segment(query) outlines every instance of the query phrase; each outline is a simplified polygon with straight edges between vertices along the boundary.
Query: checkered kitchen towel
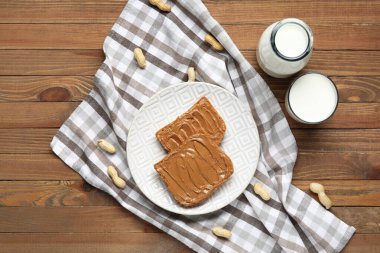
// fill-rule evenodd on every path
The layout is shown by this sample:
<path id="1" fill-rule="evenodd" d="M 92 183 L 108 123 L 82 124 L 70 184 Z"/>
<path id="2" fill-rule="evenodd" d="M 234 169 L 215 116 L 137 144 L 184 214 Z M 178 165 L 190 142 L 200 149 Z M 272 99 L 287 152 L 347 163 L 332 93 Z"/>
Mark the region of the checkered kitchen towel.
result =
<path id="1" fill-rule="evenodd" d="M 302 191 L 291 185 L 292 171 L 297 155 L 297 145 L 278 103 L 267 85 L 242 55 L 225 31 L 212 17 L 200 0 L 188 0 L 168 1 L 172 6 L 172 11 L 168 13 L 161 12 L 149 5 L 148 0 L 130 0 L 111 30 L 104 43 L 105 60 L 96 74 L 94 87 L 87 98 L 80 105 L 58 131 L 51 144 L 53 151 L 66 163 L 76 171 L 90 184 L 110 194 L 125 208 L 179 240 L 196 251 L 205 252 L 340 252 L 356 230 L 340 220 Z M 190 217 L 176 215 L 161 209 L 145 198 L 132 179 L 127 165 L 125 149 L 128 132 L 135 113 L 151 96 L 161 89 L 187 80 L 187 68 L 193 65 L 197 71 L 197 80 L 212 83 L 235 93 L 242 102 L 249 105 L 259 130 L 262 147 L 258 168 L 250 184 L 261 182 L 270 191 L 272 199 L 266 203 L 253 193 L 251 184 L 238 199 L 226 207 L 212 214 Z M 127 179 L 127 187 L 123 191 L 114 186 L 105 169 L 113 163 L 121 172 L 123 178 Z M 118 152 L 114 155 L 108 155 L 97 148 L 96 141 L 101 137 L 117 144 Z M 222 52 L 213 51 L 203 40 L 206 33 L 211 33 L 222 43 L 226 50 Z M 136 46 L 142 48 L 148 62 L 146 69 L 138 68 L 133 57 L 133 50 Z M 233 235 L 229 241 L 215 237 L 210 230 L 216 225 L 222 226 L 232 231 Z"/>

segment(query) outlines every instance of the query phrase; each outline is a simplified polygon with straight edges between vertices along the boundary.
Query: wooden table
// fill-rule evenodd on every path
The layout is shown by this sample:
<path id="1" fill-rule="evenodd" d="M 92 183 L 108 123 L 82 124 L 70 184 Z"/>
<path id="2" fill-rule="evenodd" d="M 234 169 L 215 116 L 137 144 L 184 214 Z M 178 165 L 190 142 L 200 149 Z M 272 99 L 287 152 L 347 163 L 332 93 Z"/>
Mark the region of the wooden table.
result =
<path id="1" fill-rule="evenodd" d="M 183 245 L 122 208 L 111 197 L 88 185 L 75 173 L 52 154 L 49 144 L 57 129 L 92 88 L 92 77 L 103 60 L 102 43 L 108 31 L 125 4 L 125 0 L 34 0 L 0 0 L 0 209 L 0 252 L 191 252 Z M 298 17 L 309 23 L 315 33 L 315 49 L 310 62 L 304 71 L 319 71 L 331 76 L 338 86 L 341 100 L 336 115 L 326 123 L 311 127 L 289 120 L 299 147 L 299 156 L 294 172 L 294 184 L 307 192 L 310 181 L 318 181 L 324 184 L 334 203 L 333 213 L 358 229 L 344 252 L 380 252 L 380 17 L 380 1 L 331 0 L 291 1 L 205 0 L 206 4 L 212 14 L 225 28 L 246 57 L 256 69 L 255 50 L 259 36 L 268 25 L 277 20 L 288 17 Z M 285 91 L 292 79 L 280 80 L 263 75 L 279 100 L 283 105 Z"/>

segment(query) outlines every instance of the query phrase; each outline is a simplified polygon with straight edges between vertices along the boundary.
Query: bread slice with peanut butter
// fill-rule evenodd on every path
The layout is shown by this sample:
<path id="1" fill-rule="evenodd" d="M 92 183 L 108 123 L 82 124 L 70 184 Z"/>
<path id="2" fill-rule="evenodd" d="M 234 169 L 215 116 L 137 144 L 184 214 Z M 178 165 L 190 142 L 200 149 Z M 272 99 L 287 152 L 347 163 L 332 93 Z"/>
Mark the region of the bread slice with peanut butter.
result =
<path id="1" fill-rule="evenodd" d="M 193 134 L 203 134 L 208 136 L 208 137 L 214 144 L 219 145 L 223 139 L 226 129 L 224 121 L 212 105 L 210 101 L 204 96 L 199 99 L 190 109 L 178 117 L 176 120 L 157 131 L 156 136 L 164 148 L 169 152 L 174 151 L 189 139 Z"/>
<path id="2" fill-rule="evenodd" d="M 205 135 L 200 134 L 191 136 L 181 147 L 176 150 L 171 152 L 162 160 L 154 165 L 154 167 L 166 185 L 170 193 L 179 204 L 185 207 L 192 207 L 200 204 L 210 197 L 214 191 L 224 183 L 233 174 L 233 166 L 229 157 L 213 142 Z"/>

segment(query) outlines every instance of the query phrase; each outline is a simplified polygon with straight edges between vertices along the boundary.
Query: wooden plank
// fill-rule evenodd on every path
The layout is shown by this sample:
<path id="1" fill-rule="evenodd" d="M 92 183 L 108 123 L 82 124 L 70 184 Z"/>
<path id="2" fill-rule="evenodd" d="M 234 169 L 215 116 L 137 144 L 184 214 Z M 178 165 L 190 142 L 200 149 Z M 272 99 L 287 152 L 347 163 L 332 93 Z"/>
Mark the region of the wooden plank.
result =
<path id="1" fill-rule="evenodd" d="M 295 129 L 292 131 L 295 136 L 300 152 L 351 152 L 380 151 L 380 129 L 369 129 L 353 130 L 349 129 L 345 130 L 323 129 Z M 57 130 L 56 128 L 33 129 L 29 128 L 23 129 L 0 129 L 0 143 L 4 144 L 0 146 L 0 154 L 42 154 L 51 153 L 50 143 Z"/>
<path id="2" fill-rule="evenodd" d="M 66 165 L 63 161 L 53 154 L 0 154 L 0 180 L 80 180 L 82 179 L 80 175 Z"/>
<path id="3" fill-rule="evenodd" d="M 356 152 L 333 152 L 329 153 L 313 152 L 308 153 L 304 152 L 300 152 L 298 155 L 296 164 L 294 170 L 293 179 L 304 180 L 343 179 L 354 179 L 358 180 L 363 179 L 380 179 L 380 153 Z"/>
<path id="4" fill-rule="evenodd" d="M 355 232 L 359 233 L 367 233 L 380 234 L 380 208 L 376 207 L 357 207 L 343 208 L 345 207 L 337 208 L 332 207 L 331 210 L 335 215 L 347 223 L 355 227 L 357 231 Z"/>
<path id="5" fill-rule="evenodd" d="M 104 40 L 111 28 L 111 24 L 0 24 L 0 49 L 102 49 Z M 380 49 L 379 41 L 380 35 L 377 31 L 380 27 L 378 24 L 342 24 L 338 25 L 335 23 L 330 24 L 310 23 L 316 37 L 314 49 L 329 50 L 335 49 L 339 50 L 348 49 L 354 49 L 373 50 Z M 269 24 L 227 24 L 223 26 L 234 41 L 240 50 L 251 49 L 256 49 L 260 36 Z M 42 30 L 45 36 L 39 36 Z"/>
<path id="6" fill-rule="evenodd" d="M 50 143 L 53 137 L 56 133 L 58 129 L 52 128 L 54 129 L 0 129 L 0 143 L 4 143 L 0 147 L 0 154 L 41 154 L 52 153 L 50 146 Z"/>
<path id="7" fill-rule="evenodd" d="M 103 192 L 92 187 L 82 181 L 0 181 L 0 206 L 15 207 L 39 206 L 44 207 L 81 206 L 117 206 L 118 204 L 113 199 Z M 326 192 L 333 202 L 335 206 L 380 206 L 380 180 L 317 180 L 325 186 Z M 309 184 L 313 181 L 297 180 L 293 180 L 293 184 L 306 192 L 311 196 L 316 197 L 316 195 L 309 191 Z"/>
<path id="8" fill-rule="evenodd" d="M 76 108 L 79 104 L 79 102 L 48 102 L 44 103 L 36 102 L 27 102 L 23 103 L 0 103 L 0 118 L 2 119 L 0 123 L 0 128 L 27 128 L 60 127 L 62 124 L 70 115 Z"/>
<path id="9" fill-rule="evenodd" d="M 309 189 L 309 184 L 312 182 L 317 182 L 323 184 L 325 187 L 326 194 L 330 197 L 333 202 L 333 206 L 380 206 L 380 180 L 327 180 L 309 181 L 293 180 L 292 183 L 299 188 L 315 198 L 318 199 L 316 194 L 312 193 Z"/>
<path id="10" fill-rule="evenodd" d="M 380 77 L 341 77 L 341 78 L 332 76 L 332 79 L 337 86 L 339 92 L 339 96 L 340 102 L 375 102 L 380 101 Z"/>
<path id="11" fill-rule="evenodd" d="M 66 206 L 114 206 L 118 205 L 116 201 L 104 192 L 92 187 L 83 181 L 0 181 L 0 206 L 37 206 L 50 207 L 55 206 L 59 207 Z"/>
<path id="12" fill-rule="evenodd" d="M 315 52 L 312 57 L 309 63 L 304 70 L 304 72 L 310 71 L 314 71 L 321 72 L 327 75 L 355 75 L 354 73 L 360 72 L 362 76 L 363 75 L 374 75 L 368 72 L 380 70 L 380 51 L 379 53 L 372 51 L 357 51 L 353 52 L 343 51 L 322 51 L 321 53 Z M 368 64 L 368 70 L 363 66 Z M 365 57 L 360 60 L 359 61 L 358 57 Z"/>
<path id="13" fill-rule="evenodd" d="M 336 23 L 328 24 L 323 24 L 311 22 L 309 24 L 311 27 L 315 36 L 314 49 L 325 50 L 337 50 L 350 49 L 375 50 L 380 49 L 379 40 L 380 40 L 380 36 L 377 32 L 380 27 L 378 24 L 370 24 L 366 25 L 356 24 L 341 24 L 337 25 Z M 224 28 L 236 44 L 240 50 L 255 49 L 257 48 L 258 42 L 262 34 L 269 24 L 237 24 L 233 25 L 223 25 Z"/>
<path id="14" fill-rule="evenodd" d="M 36 0 L 32 1 L 24 0 L 13 1 L 1 0 L 0 3 L 1 8 L 0 9 L 1 23 L 113 23 L 121 12 L 126 3 L 126 0 L 110 0 L 106 2 L 98 0 L 84 0 L 79 2 L 75 0 L 50 0 L 47 2 L 43 0 Z"/>
<path id="15" fill-rule="evenodd" d="M 344 249 L 343 249 L 342 253 L 363 253 L 361 252 L 375 253 L 380 252 L 380 235 L 378 234 L 355 234 Z"/>
<path id="16" fill-rule="evenodd" d="M 343 76 L 377 76 L 380 71 L 380 51 L 314 51 L 309 63 L 300 73 L 309 72 L 320 72 L 326 75 Z M 243 54 L 249 62 L 265 79 L 269 76 L 263 72 L 257 64 L 255 51 L 247 50 L 242 50 Z"/>
<path id="17" fill-rule="evenodd" d="M 296 139 L 298 147 L 301 152 L 325 152 L 348 151 L 352 152 L 373 151 L 380 151 L 380 130 L 329 130 L 325 129 L 321 130 L 313 129 L 298 129 L 292 131 Z"/>
<path id="18" fill-rule="evenodd" d="M 22 76 L 33 75 L 67 75 L 71 76 L 82 75 L 93 75 L 99 67 L 104 59 L 102 50 L 0 50 L 0 57 L 3 61 L 0 62 L 0 75 L 18 75 Z M 304 71 L 318 71 L 328 75 L 343 76 L 378 76 L 380 72 L 380 51 L 314 51 L 311 60 Z M 256 61 L 255 51 L 247 50 L 242 53 L 257 71 L 259 68 Z"/>
<path id="19" fill-rule="evenodd" d="M 275 4 L 271 1 L 227 0 L 205 0 L 204 2 L 215 19 L 223 23 L 238 23 L 247 22 L 268 23 L 288 17 L 297 17 L 309 22 L 325 23 L 330 22 L 338 24 L 350 22 L 357 23 L 379 23 L 378 11 L 380 7 L 379 1 L 352 1 L 348 0 L 334 1 L 321 0 L 305 1 L 276 1 Z M 47 2 L 43 0 L 36 0 L 32 1 L 22 0 L 14 1 L 0 0 L 0 14 L 1 18 L 0 23 L 113 23 L 127 2 L 124 0 L 114 0 L 105 2 L 98 0 L 84 0 L 79 2 L 75 0 L 51 0 Z"/>
<path id="20" fill-rule="evenodd" d="M 48 102 L 61 102 L 65 101 L 74 102 L 83 100 L 93 86 L 93 78 L 89 76 L 5 76 L 0 76 L 0 102 L 35 102 L 39 101 Z M 352 76 L 348 77 L 342 76 L 330 76 L 338 88 L 340 102 L 349 103 L 380 102 L 380 76 Z M 273 93 L 280 102 L 284 102 L 285 94 L 294 77 L 291 78 L 281 79 L 264 76 Z"/>
<path id="21" fill-rule="evenodd" d="M 376 76 L 373 77 L 369 76 L 330 76 L 330 77 L 336 85 L 338 89 L 339 95 L 339 101 L 346 103 L 380 102 L 380 77 Z M 284 102 L 285 98 L 286 92 L 289 86 L 293 81 L 296 77 L 287 78 L 283 79 L 270 77 L 265 74 L 264 78 L 267 83 L 276 97 L 280 102 Z M 1 77 L 0 82 L 1 84 Z"/>
<path id="22" fill-rule="evenodd" d="M 90 207 L 4 207 L 0 207 L 0 232 L 44 232 L 63 233 L 67 232 L 82 233 L 105 232 L 109 233 L 128 232 L 141 232 L 158 231 L 153 226 L 142 220 L 120 206 L 108 207 Z"/>
<path id="23" fill-rule="evenodd" d="M 93 78 L 89 76 L 68 76 L 66 77 L 58 76 L 0 76 L 0 102 L 46 102 L 81 101 L 86 97 L 93 85 Z"/>
<path id="24" fill-rule="evenodd" d="M 103 233 L 80 234 L 64 233 L 0 233 L 0 242 L 6 252 L 17 252 L 44 253 L 50 253 L 52 249 L 52 245 L 54 245 L 54 252 L 58 253 L 75 252 L 89 253 L 98 252 L 120 253 L 125 252 L 155 252 L 160 253 L 183 252 L 194 252 L 172 237 L 165 234 L 157 234 L 122 233 L 115 234 Z M 342 252 L 345 253 L 357 253 L 361 252 L 372 253 L 380 252 L 380 234 L 356 234 L 349 242 Z"/>
<path id="25" fill-rule="evenodd" d="M 0 233 L 0 243 L 4 252 L 10 252 L 49 253 L 53 252 L 56 253 L 78 252 L 85 253 L 96 253 L 101 252 L 114 253 L 137 252 L 172 253 L 187 253 L 194 252 L 174 238 L 163 233 L 135 233 L 124 232 L 120 233 L 68 233 Z M 354 242 L 353 247 L 358 243 Z M 371 242 L 375 240 L 370 238 Z"/>
<path id="26" fill-rule="evenodd" d="M 331 128 L 343 129 L 348 128 L 365 129 L 380 128 L 380 104 L 374 103 L 340 103 L 337 110 L 333 116 L 325 122 L 315 125 L 305 124 L 299 123 L 292 119 L 286 111 L 284 103 L 280 105 L 285 113 L 285 114 L 291 128 L 326 128 L 333 129 Z"/>
<path id="27" fill-rule="evenodd" d="M 0 233 L 8 232 L 21 233 L 39 233 L 43 232 L 64 233 L 68 232 L 79 233 L 86 233 L 105 232 L 110 233 L 137 232 L 159 232 L 159 230 L 128 211 L 119 206 L 99 207 L 101 206 L 94 206 L 90 207 L 0 207 Z M 334 207 L 330 209 L 347 223 L 357 228 L 356 234 L 380 233 L 379 226 L 376 221 L 379 220 L 380 207 Z"/>
<path id="28" fill-rule="evenodd" d="M 59 102 L 48 102 L 44 103 L 34 102 L 27 102 L 23 103 L 0 103 L 0 117 L 2 120 L 0 123 L 0 128 L 45 128 L 60 127 L 65 120 L 66 120 L 79 104 L 79 102 L 67 102 L 63 103 Z M 350 128 L 365 129 L 380 128 L 380 103 L 348 103 L 350 104 L 340 103 L 337 111 L 332 118 L 322 124 L 312 125 L 302 124 L 295 121 L 286 113 L 285 114 L 288 119 L 289 123 L 292 128 L 339 128 L 337 129 Z M 285 111 L 284 105 L 282 104 L 283 110 Z"/>
<path id="29" fill-rule="evenodd" d="M 218 1 L 206 0 L 205 2 L 214 18 L 221 22 L 235 23 L 248 22 L 266 22 L 270 23 L 279 20 L 290 17 L 296 17 L 309 22 L 328 23 L 326 22 L 339 23 L 355 22 L 360 23 L 375 23 L 379 21 L 377 11 L 380 7 L 379 3 L 375 1 L 330 1 L 326 0 L 320 1 L 316 0 L 310 1 L 251 1 L 247 0 L 241 1 L 237 0 L 231 1 L 226 0 L 222 1 Z"/>
<path id="30" fill-rule="evenodd" d="M 111 24 L 0 24 L 0 49 L 102 49 L 103 42 L 108 33 L 111 29 Z M 44 32 L 44 36 L 40 36 L 42 30 Z"/>
<path id="31" fill-rule="evenodd" d="M 96 71 L 100 66 L 104 59 L 104 55 L 102 50 L 0 50 L 0 59 L 3 59 L 0 63 L 0 75 L 18 75 L 22 76 L 33 75 L 94 75 Z"/>
<path id="32" fill-rule="evenodd" d="M 5 252 L 19 252 L 42 253 L 51 253 L 53 248 L 55 253 L 79 252 L 84 253 L 105 252 L 114 253 L 137 252 L 177 253 L 194 252 L 182 244 L 174 238 L 168 235 L 161 233 L 127 233 L 92 233 L 88 234 L 80 233 L 0 233 L 0 241 L 2 248 Z M 341 253 L 376 253 L 380 251 L 380 234 L 355 234 Z"/>
<path id="33" fill-rule="evenodd" d="M 372 152 L 330 152 L 332 153 L 314 152 L 309 153 L 301 152 L 298 155 L 296 164 L 294 170 L 293 179 L 304 180 L 342 179 L 351 180 L 380 179 L 380 153 Z M 79 180 L 83 179 L 56 156 L 52 154 L 0 154 L 0 180 L 38 180 L 42 181 L 49 180 Z"/>

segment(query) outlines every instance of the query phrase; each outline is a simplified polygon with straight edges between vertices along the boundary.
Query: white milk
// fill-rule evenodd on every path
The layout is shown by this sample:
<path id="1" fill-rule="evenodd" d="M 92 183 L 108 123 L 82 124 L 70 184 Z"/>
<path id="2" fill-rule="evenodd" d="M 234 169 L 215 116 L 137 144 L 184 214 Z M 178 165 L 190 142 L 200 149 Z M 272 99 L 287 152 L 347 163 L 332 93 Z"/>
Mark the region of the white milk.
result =
<path id="1" fill-rule="evenodd" d="M 264 32 L 260 38 L 256 56 L 257 56 L 257 60 L 261 68 L 269 75 L 280 78 L 287 77 L 301 70 L 307 63 L 310 59 L 313 45 L 313 37 L 312 32 L 308 25 L 301 20 L 292 18 L 289 18 L 275 23 L 269 26 Z"/>
<path id="2" fill-rule="evenodd" d="M 295 58 L 301 56 L 306 50 L 308 46 L 309 40 L 308 35 L 305 29 L 301 25 L 294 23 L 286 23 L 278 29 L 275 38 L 275 45 L 277 49 L 282 55 L 286 57 Z"/>
<path id="3" fill-rule="evenodd" d="M 296 79 L 290 87 L 286 96 L 286 108 L 291 117 L 300 122 L 312 124 L 319 123 L 329 118 L 336 110 L 338 103 L 338 92 L 333 82 L 327 77 L 321 74 L 315 73 L 307 73 Z"/>

